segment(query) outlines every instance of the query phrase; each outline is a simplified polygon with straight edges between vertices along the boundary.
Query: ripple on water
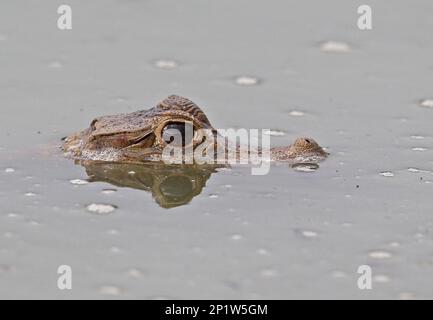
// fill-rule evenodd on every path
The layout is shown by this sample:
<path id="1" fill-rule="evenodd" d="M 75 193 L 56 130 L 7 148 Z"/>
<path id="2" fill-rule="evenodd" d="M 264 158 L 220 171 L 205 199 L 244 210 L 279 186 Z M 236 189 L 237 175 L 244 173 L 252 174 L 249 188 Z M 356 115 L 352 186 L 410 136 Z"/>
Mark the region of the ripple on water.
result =
<path id="1" fill-rule="evenodd" d="M 7 168 L 3 171 L 5 171 L 5 173 L 11 173 L 15 172 L 15 169 L 13 168 Z"/>
<path id="2" fill-rule="evenodd" d="M 422 147 L 414 147 L 410 150 L 415 151 L 422 151 L 420 152 L 425 151 L 426 151 L 429 149 Z"/>
<path id="3" fill-rule="evenodd" d="M 86 209 L 90 212 L 102 215 L 110 214 L 111 213 L 117 209 L 117 206 L 109 204 L 101 204 L 94 203 L 87 205 Z"/>
<path id="4" fill-rule="evenodd" d="M 257 85 L 262 81 L 258 79 L 258 78 L 250 76 L 240 76 L 235 78 L 235 82 L 237 85 L 244 86 L 253 86 Z"/>
<path id="5" fill-rule="evenodd" d="M 433 108 L 433 99 L 423 99 L 419 101 L 419 105 L 420 107 L 429 108 Z"/>
<path id="6" fill-rule="evenodd" d="M 327 41 L 322 43 L 320 46 L 320 50 L 324 52 L 339 53 L 347 53 L 351 51 L 351 48 L 349 44 L 345 42 L 340 41 L 336 41 L 330 40 L 332 41 Z"/>

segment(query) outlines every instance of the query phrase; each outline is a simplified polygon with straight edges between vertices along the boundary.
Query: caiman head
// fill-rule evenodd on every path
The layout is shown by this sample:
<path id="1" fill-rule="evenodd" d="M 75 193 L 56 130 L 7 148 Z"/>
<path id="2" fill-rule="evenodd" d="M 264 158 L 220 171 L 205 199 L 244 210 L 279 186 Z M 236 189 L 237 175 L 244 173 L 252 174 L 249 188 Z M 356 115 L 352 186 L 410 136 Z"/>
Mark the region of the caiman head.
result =
<path id="1" fill-rule="evenodd" d="M 66 138 L 64 144 L 64 151 L 71 153 L 74 157 L 87 160 L 124 161 L 128 162 L 152 160 L 157 160 L 161 155 L 164 149 L 169 143 L 173 145 L 180 144 L 180 147 L 196 147 L 205 140 L 202 129 L 209 129 L 212 133 L 214 130 L 208 119 L 201 109 L 193 102 L 186 98 L 175 95 L 171 95 L 151 109 L 125 114 L 99 117 L 93 120 L 87 130 L 73 135 Z M 180 140 L 173 142 L 174 132 L 181 133 Z"/>

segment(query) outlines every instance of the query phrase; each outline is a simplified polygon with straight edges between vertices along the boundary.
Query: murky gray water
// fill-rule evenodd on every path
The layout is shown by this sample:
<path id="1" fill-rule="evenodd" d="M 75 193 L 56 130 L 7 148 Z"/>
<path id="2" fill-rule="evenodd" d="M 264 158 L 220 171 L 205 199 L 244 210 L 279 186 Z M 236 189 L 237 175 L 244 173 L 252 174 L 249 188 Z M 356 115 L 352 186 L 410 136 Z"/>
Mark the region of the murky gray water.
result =
<path id="1" fill-rule="evenodd" d="M 73 30 L 57 30 L 57 8 L 64 1 L 10 1 L 0 3 L 0 297 L 5 298 L 297 298 L 433 298 L 433 158 L 432 103 L 420 99 L 433 99 L 433 2 L 424 0 L 406 1 L 368 1 L 373 9 L 373 31 L 360 31 L 356 26 L 358 1 L 274 1 L 270 3 L 259 1 L 73 1 Z M 188 97 L 201 106 L 215 127 L 266 128 L 284 133 L 272 137 L 272 145 L 288 145 L 296 136 L 312 136 L 332 153 L 316 172 L 299 172 L 284 165 L 275 166 L 267 176 L 252 176 L 248 167 L 216 172 L 178 172 L 149 168 L 135 168 L 140 183 L 128 176 L 129 168 L 114 167 L 86 184 L 86 169 L 63 157 L 57 146 L 61 137 L 88 126 L 94 116 L 133 111 L 151 106 L 173 92 Z M 73 290 L 57 289 L 58 265 L 71 265 L 73 273 Z M 373 290 L 359 290 L 357 268 L 366 263 L 373 271 Z"/>

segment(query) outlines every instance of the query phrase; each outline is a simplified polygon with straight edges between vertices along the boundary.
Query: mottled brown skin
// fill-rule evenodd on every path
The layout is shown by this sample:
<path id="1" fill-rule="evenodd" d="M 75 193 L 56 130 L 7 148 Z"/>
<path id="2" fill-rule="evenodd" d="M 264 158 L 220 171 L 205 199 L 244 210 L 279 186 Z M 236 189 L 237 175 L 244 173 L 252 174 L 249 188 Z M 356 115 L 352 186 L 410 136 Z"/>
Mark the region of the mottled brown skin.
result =
<path id="1" fill-rule="evenodd" d="M 124 114 L 105 116 L 94 119 L 91 123 L 89 128 L 81 132 L 76 133 L 65 138 L 63 146 L 64 151 L 74 158 L 88 160 L 100 160 L 97 154 L 102 154 L 108 150 L 116 150 L 116 157 L 110 161 L 118 162 L 139 162 L 161 160 L 162 149 L 167 145 L 162 136 L 163 130 L 168 124 L 188 122 L 193 125 L 195 133 L 199 129 L 209 129 L 216 133 L 203 111 L 197 105 L 188 99 L 175 95 L 171 95 L 151 109 Z M 327 153 L 312 138 L 297 138 L 292 145 L 285 147 L 275 147 L 270 150 L 271 160 L 278 161 L 309 160 L 319 160 L 326 157 Z M 194 148 L 203 143 L 203 137 L 195 134 L 190 144 Z"/>

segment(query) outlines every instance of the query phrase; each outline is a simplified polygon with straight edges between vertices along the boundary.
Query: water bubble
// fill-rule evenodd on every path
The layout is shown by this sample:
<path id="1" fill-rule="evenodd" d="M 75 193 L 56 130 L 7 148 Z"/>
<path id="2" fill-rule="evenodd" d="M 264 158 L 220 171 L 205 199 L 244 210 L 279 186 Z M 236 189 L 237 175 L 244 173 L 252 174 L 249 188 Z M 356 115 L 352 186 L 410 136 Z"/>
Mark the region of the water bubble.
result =
<path id="1" fill-rule="evenodd" d="M 73 179 L 69 181 L 71 184 L 78 185 L 84 185 L 89 183 L 88 181 L 80 179 Z"/>
<path id="2" fill-rule="evenodd" d="M 144 275 L 142 271 L 136 268 L 132 268 L 128 270 L 127 273 L 128 276 L 134 278 L 142 278 Z"/>
<path id="3" fill-rule="evenodd" d="M 296 164 L 293 164 L 292 167 L 295 171 L 302 172 L 315 172 L 318 168 L 319 167 L 317 164 L 311 163 L 300 163 Z"/>
<path id="4" fill-rule="evenodd" d="M 155 61 L 154 66 L 160 69 L 165 69 L 169 70 L 174 69 L 178 67 L 178 63 L 176 61 L 167 59 L 163 59 Z"/>
<path id="5" fill-rule="evenodd" d="M 400 245 L 400 243 L 395 241 L 392 242 L 391 243 L 390 241 L 389 246 L 394 247 L 399 247 Z"/>
<path id="6" fill-rule="evenodd" d="M 137 173 L 134 171 L 130 171 L 129 170 L 128 175 L 134 175 Z"/>
<path id="7" fill-rule="evenodd" d="M 8 215 L 7 216 L 11 218 L 15 218 L 19 216 L 18 214 L 14 213 L 8 213 Z"/>
<path id="8" fill-rule="evenodd" d="M 380 172 L 380 176 L 381 175 L 385 177 L 394 177 L 394 173 L 390 171 L 383 171 L 385 172 Z"/>
<path id="9" fill-rule="evenodd" d="M 415 294 L 411 292 L 401 292 L 399 295 L 399 299 L 404 300 L 410 300 L 415 299 Z"/>
<path id="10" fill-rule="evenodd" d="M 392 254 L 390 252 L 384 251 L 373 251 L 369 253 L 369 257 L 376 259 L 387 259 L 392 257 Z"/>
<path id="11" fill-rule="evenodd" d="M 301 233 L 304 237 L 311 238 L 316 237 L 318 236 L 317 232 L 316 232 L 309 230 L 303 230 L 305 231 L 301 231 Z"/>
<path id="12" fill-rule="evenodd" d="M 98 291 L 99 291 L 100 294 L 106 295 L 110 295 L 115 296 L 120 295 L 121 291 L 122 290 L 118 287 L 114 286 L 101 286 Z"/>
<path id="13" fill-rule="evenodd" d="M 120 253 L 121 251 L 122 250 L 118 247 L 114 246 L 110 248 L 109 251 L 113 253 Z"/>
<path id="14" fill-rule="evenodd" d="M 99 204 L 93 203 L 87 206 L 87 210 L 93 213 L 99 214 L 103 215 L 111 213 L 118 208 L 116 206 L 108 204 Z"/>
<path id="15" fill-rule="evenodd" d="M 115 189 L 103 189 L 101 192 L 101 193 L 106 194 L 111 194 L 117 192 L 117 190 Z"/>
<path id="16" fill-rule="evenodd" d="M 119 231 L 115 229 L 111 229 L 106 232 L 110 235 L 115 235 L 119 234 Z"/>
<path id="17" fill-rule="evenodd" d="M 243 239 L 242 235 L 238 234 L 235 234 L 231 236 L 231 239 L 237 241 Z"/>
<path id="18" fill-rule="evenodd" d="M 276 130 L 264 130 L 263 133 L 264 134 L 272 136 L 284 136 L 286 133 L 282 131 Z"/>
<path id="19" fill-rule="evenodd" d="M 15 172 L 15 169 L 13 168 L 6 168 L 4 171 L 7 173 L 11 173 Z"/>
<path id="20" fill-rule="evenodd" d="M 260 271 L 260 276 L 266 278 L 272 278 L 276 276 L 277 274 L 277 272 L 273 269 L 265 269 Z"/>
<path id="21" fill-rule="evenodd" d="M 387 283 L 391 280 L 390 279 L 387 275 L 380 274 L 373 276 L 373 281 L 379 283 Z"/>
<path id="22" fill-rule="evenodd" d="M 32 192 L 28 192 L 23 195 L 30 197 L 36 196 L 36 194 Z"/>
<path id="23" fill-rule="evenodd" d="M 346 273 L 340 270 L 337 270 L 333 271 L 331 275 L 333 276 L 331 277 L 338 278 L 342 278 L 346 277 Z"/>
<path id="24" fill-rule="evenodd" d="M 424 136 L 416 135 L 412 135 L 411 138 L 414 139 L 420 140 L 426 138 Z"/>
<path id="25" fill-rule="evenodd" d="M 268 255 L 270 254 L 269 251 L 263 248 L 259 248 L 257 251 L 258 254 L 263 255 Z"/>
<path id="26" fill-rule="evenodd" d="M 293 110 L 289 112 L 290 117 L 291 116 L 298 117 L 304 116 L 305 114 L 304 112 L 296 110 Z"/>
<path id="27" fill-rule="evenodd" d="M 424 99 L 419 101 L 419 106 L 427 108 L 433 108 L 433 99 Z"/>
<path id="28" fill-rule="evenodd" d="M 53 61 L 49 63 L 48 67 L 50 68 L 59 69 L 57 68 L 62 68 L 63 66 L 61 62 L 57 61 Z"/>
<path id="29" fill-rule="evenodd" d="M 341 41 L 334 41 L 330 40 L 332 41 L 328 41 L 321 44 L 320 49 L 320 50 L 324 52 L 341 53 L 347 53 L 351 51 L 351 48 L 349 44 Z"/>
<path id="30" fill-rule="evenodd" d="M 424 151 L 429 150 L 427 148 L 419 147 L 415 147 L 410 150 L 415 151 Z"/>
<path id="31" fill-rule="evenodd" d="M 235 79 L 235 83 L 238 85 L 243 86 L 253 86 L 259 84 L 260 80 L 259 79 L 255 77 L 245 76 L 240 76 Z"/>
<path id="32" fill-rule="evenodd" d="M 209 198 L 217 198 L 220 197 L 216 194 L 211 194 L 210 193 Z"/>

